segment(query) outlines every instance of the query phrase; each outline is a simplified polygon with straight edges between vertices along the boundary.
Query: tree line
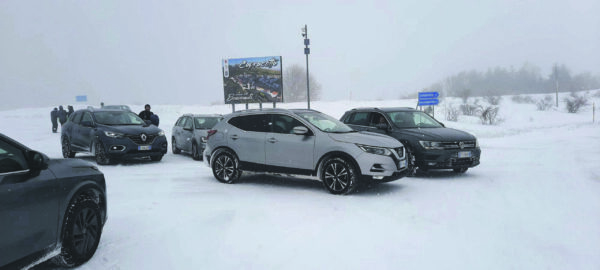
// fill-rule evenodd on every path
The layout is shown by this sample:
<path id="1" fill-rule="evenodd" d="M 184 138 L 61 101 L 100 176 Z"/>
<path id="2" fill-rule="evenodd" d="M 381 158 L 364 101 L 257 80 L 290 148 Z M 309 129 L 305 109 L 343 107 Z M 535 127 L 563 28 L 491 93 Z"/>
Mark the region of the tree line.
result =
<path id="1" fill-rule="evenodd" d="M 555 92 L 557 87 L 559 92 L 596 89 L 600 88 L 600 76 L 594 75 L 588 72 L 577 74 L 573 74 L 567 66 L 563 64 L 555 64 L 549 74 L 543 75 L 539 67 L 529 63 L 525 63 L 521 68 L 517 69 L 512 67 L 508 68 L 499 67 L 491 68 L 484 72 L 476 71 L 464 71 L 446 78 L 430 86 L 427 90 L 444 92 L 447 96 L 463 96 L 467 95 L 482 96 L 520 94 L 547 93 Z"/>

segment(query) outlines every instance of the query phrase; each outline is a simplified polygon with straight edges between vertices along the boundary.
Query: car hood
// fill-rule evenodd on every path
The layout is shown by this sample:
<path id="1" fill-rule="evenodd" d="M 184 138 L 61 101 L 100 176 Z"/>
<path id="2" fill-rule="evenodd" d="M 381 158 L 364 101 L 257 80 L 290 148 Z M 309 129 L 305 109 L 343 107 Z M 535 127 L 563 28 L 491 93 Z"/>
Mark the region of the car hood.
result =
<path id="1" fill-rule="evenodd" d="M 72 176 L 83 175 L 89 175 L 102 174 L 98 169 L 96 165 L 87 161 L 79 159 L 73 158 L 67 159 L 50 159 L 48 162 L 48 167 L 57 175 L 68 175 Z"/>
<path id="2" fill-rule="evenodd" d="M 372 132 L 360 131 L 362 132 L 338 133 L 328 133 L 330 138 L 336 141 L 350 143 L 360 144 L 372 146 L 386 147 L 391 148 L 397 148 L 403 146 L 399 141 L 393 138 L 386 135 L 381 134 Z"/>
<path id="3" fill-rule="evenodd" d="M 111 131 L 121 133 L 128 135 L 137 135 L 142 133 L 149 134 L 153 135 L 158 133 L 162 130 L 161 129 L 153 125 L 144 126 L 138 125 L 123 125 L 119 126 L 105 126 L 104 130 L 109 131 Z"/>
<path id="4" fill-rule="evenodd" d="M 401 132 L 402 134 L 411 135 L 420 139 L 442 141 L 456 141 L 475 140 L 476 137 L 468 133 L 463 131 L 450 128 L 412 128 L 410 129 L 402 129 Z"/>

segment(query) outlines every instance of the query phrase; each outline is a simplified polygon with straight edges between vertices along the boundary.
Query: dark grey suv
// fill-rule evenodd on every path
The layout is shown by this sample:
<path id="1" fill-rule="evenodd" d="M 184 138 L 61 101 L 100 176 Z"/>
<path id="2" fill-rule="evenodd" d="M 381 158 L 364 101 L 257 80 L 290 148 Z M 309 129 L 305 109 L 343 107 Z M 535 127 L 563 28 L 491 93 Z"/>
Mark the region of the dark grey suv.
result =
<path id="1" fill-rule="evenodd" d="M 377 132 L 391 136 L 397 139 L 405 145 L 410 155 L 414 156 L 414 162 L 411 162 L 411 170 L 418 168 L 424 171 L 431 169 L 452 169 L 456 172 L 463 173 L 469 168 L 479 165 L 481 152 L 476 137 L 466 132 L 446 127 L 442 124 L 424 112 L 410 108 L 360 108 L 347 111 L 340 120 L 357 130 Z"/>
<path id="2" fill-rule="evenodd" d="M 70 267 L 79 265 L 89 260 L 95 252 L 99 243 L 103 227 L 107 219 L 106 206 L 106 191 L 104 175 L 92 164 L 78 159 L 49 159 L 46 155 L 32 150 L 0 133 L 0 269 L 17 269 L 33 265 L 51 257 L 53 262 L 62 266 Z"/>
<path id="3" fill-rule="evenodd" d="M 177 155 L 183 151 L 190 153 L 195 160 L 202 160 L 203 152 L 206 147 L 206 139 L 208 131 L 214 127 L 222 118 L 222 115 L 190 114 L 185 114 L 178 119 L 172 130 L 172 138 L 171 140 L 172 152 Z"/>
<path id="4" fill-rule="evenodd" d="M 89 152 L 95 155 L 96 161 L 100 165 L 110 164 L 122 159 L 145 157 L 149 157 L 154 161 L 160 161 L 168 149 L 167 140 L 162 130 L 155 126 L 143 120 L 136 114 L 128 111 L 112 109 L 99 109 L 90 108 L 74 112 L 70 117 L 68 122 L 62 127 L 61 135 L 62 153 L 65 158 L 73 158 L 77 152 Z"/>
<path id="5" fill-rule="evenodd" d="M 237 112 L 225 116 L 208 134 L 207 147 L 204 154 L 213 171 L 215 178 L 224 183 L 232 183 L 240 177 L 242 171 L 254 171 L 317 176 L 332 194 L 346 194 L 351 192 L 361 183 L 372 183 L 392 181 L 403 177 L 408 166 L 404 147 L 400 142 L 388 136 L 369 132 L 357 132 L 331 116 L 312 110 L 265 109 Z"/>

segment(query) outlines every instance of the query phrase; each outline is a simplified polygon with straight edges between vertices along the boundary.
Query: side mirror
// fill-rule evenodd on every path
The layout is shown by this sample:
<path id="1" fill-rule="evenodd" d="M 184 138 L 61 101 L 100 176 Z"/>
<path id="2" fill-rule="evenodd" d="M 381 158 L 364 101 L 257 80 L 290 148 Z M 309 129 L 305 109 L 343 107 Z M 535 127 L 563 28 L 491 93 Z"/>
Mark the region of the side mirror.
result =
<path id="1" fill-rule="evenodd" d="M 306 135 L 308 133 L 308 129 L 306 127 L 302 126 L 297 126 L 293 128 L 292 133 L 298 135 Z"/>
<path id="2" fill-rule="evenodd" d="M 388 131 L 388 125 L 384 123 L 380 123 L 375 125 L 376 128 L 381 130 Z"/>
<path id="3" fill-rule="evenodd" d="M 446 126 L 444 124 L 440 122 L 441 126 L 444 127 Z"/>
<path id="4" fill-rule="evenodd" d="M 91 127 L 91 128 L 95 127 L 93 123 L 94 122 L 88 121 L 82 121 L 81 124 L 82 126 L 87 127 Z"/>
<path id="5" fill-rule="evenodd" d="M 40 171 L 47 168 L 47 163 L 48 157 L 41 153 L 35 151 L 31 151 L 29 154 L 29 165 L 31 170 L 34 171 Z"/>

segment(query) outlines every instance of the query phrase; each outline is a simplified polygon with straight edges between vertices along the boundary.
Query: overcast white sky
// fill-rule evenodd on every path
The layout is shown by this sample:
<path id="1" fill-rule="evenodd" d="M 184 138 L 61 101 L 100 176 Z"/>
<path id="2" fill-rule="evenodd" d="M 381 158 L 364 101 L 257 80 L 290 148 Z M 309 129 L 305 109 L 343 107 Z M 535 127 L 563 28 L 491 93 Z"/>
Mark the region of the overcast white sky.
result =
<path id="1" fill-rule="evenodd" d="M 75 104 L 75 95 L 88 95 L 89 103 L 126 104 L 207 104 L 223 100 L 221 62 L 222 58 L 234 58 L 282 55 L 284 68 L 292 64 L 306 65 L 300 28 L 307 23 L 311 42 L 310 71 L 323 86 L 323 98 L 327 100 L 347 99 L 352 92 L 352 99 L 397 98 L 405 93 L 415 92 L 459 71 L 499 66 L 519 68 L 526 61 L 541 67 L 544 74 L 549 73 L 551 65 L 556 62 L 565 64 L 575 72 L 587 71 L 600 75 L 600 0 L 563 1 L 455 1 L 439 0 L 417 1 L 263 1 L 224 0 L 220 1 L 129 1 L 57 1 L 1 0 L 0 8 L 0 108 Z"/>

